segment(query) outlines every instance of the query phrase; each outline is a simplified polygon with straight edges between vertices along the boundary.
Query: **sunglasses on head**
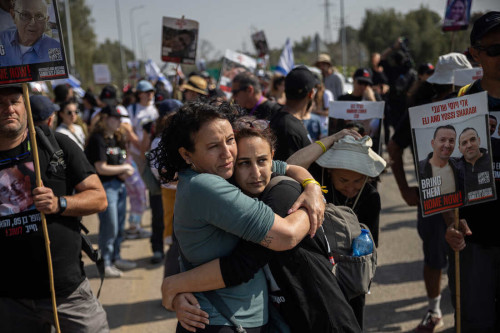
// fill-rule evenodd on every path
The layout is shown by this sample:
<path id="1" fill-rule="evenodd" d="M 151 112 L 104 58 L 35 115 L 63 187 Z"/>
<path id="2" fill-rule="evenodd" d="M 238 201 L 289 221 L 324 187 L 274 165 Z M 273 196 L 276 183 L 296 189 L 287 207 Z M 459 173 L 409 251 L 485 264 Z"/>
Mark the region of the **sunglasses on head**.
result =
<path id="1" fill-rule="evenodd" d="M 500 44 L 493 44 L 495 45 L 485 46 L 480 46 L 478 45 L 473 47 L 475 48 L 482 51 L 485 51 L 488 56 L 491 57 L 495 57 L 500 56 Z"/>
<path id="2" fill-rule="evenodd" d="M 242 118 L 235 121 L 233 126 L 235 131 L 238 131 L 247 128 L 249 128 L 261 131 L 267 129 L 269 126 L 269 121 L 261 119 L 248 119 Z"/>

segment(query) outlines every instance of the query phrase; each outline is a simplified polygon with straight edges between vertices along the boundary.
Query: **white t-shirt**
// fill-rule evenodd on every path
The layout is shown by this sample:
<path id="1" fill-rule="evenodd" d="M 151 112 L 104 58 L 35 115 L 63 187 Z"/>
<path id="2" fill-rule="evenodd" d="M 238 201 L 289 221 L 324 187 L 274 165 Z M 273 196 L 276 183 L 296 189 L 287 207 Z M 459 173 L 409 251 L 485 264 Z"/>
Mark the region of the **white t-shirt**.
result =
<path id="1" fill-rule="evenodd" d="M 56 132 L 58 132 L 66 135 L 71 139 L 83 150 L 84 150 L 85 142 L 86 138 L 82 128 L 80 125 L 74 124 L 72 125 L 74 129 L 74 133 L 70 131 L 66 124 L 62 123 L 56 128 Z"/>
<path id="2" fill-rule="evenodd" d="M 130 118 L 132 126 L 138 138 L 139 142 L 141 142 L 143 138 L 143 126 L 150 122 L 155 121 L 159 118 L 159 114 L 156 108 L 152 102 L 149 106 L 144 106 L 138 103 L 131 105 L 127 108 L 128 114 Z M 136 154 L 140 154 L 140 150 L 132 145 L 130 148 L 131 152 Z"/>

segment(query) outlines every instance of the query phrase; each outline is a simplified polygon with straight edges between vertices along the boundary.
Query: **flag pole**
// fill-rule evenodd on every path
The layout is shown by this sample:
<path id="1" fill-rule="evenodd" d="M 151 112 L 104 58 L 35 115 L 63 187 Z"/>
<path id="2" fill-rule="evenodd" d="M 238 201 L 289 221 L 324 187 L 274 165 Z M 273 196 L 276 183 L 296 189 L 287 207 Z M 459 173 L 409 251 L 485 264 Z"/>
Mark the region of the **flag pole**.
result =
<path id="1" fill-rule="evenodd" d="M 41 188 L 42 184 L 38 152 L 36 141 L 36 133 L 32 115 L 27 82 L 22 84 L 23 94 L 25 102 L 27 114 L 29 132 L 32 150 L 36 181 L 36 186 Z M 46 219 L 44 213 L 40 212 L 44 239 L 45 241 L 45 248 L 46 252 L 49 276 L 50 288 L 54 319 L 54 323 L 57 333 L 61 333 L 60 329 L 57 311 L 56 297 L 55 293 L 53 272 L 50 247 L 50 243 Z"/>
<path id="2" fill-rule="evenodd" d="M 456 325 L 456 333 L 461 333 L 461 308 L 460 303 L 461 305 L 460 286 L 460 255 L 459 251 L 455 251 L 455 292 L 456 296 L 455 299 Z M 459 212 L 458 208 L 455 208 L 454 213 L 454 219 L 455 229 L 459 231 Z"/>

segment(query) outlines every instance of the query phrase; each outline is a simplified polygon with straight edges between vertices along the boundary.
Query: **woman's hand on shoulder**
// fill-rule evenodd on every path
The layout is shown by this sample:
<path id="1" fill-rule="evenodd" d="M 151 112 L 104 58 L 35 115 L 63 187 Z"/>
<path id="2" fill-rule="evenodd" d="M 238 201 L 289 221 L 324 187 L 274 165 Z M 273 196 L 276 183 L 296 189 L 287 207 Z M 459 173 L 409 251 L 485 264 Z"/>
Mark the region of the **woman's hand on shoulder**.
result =
<path id="1" fill-rule="evenodd" d="M 176 296 L 173 300 L 173 307 L 177 318 L 182 327 L 191 332 L 196 332 L 196 328 L 204 329 L 205 325 L 209 324 L 208 314 L 200 309 L 199 303 L 194 295 L 190 293 L 181 293 Z"/>
<path id="2" fill-rule="evenodd" d="M 313 238 L 317 230 L 323 223 L 325 207 L 325 200 L 322 191 L 321 187 L 314 183 L 311 183 L 306 185 L 304 190 L 297 200 L 292 206 L 288 212 L 290 214 L 296 211 L 301 207 L 307 209 L 310 221 L 310 227 L 309 234 Z"/>

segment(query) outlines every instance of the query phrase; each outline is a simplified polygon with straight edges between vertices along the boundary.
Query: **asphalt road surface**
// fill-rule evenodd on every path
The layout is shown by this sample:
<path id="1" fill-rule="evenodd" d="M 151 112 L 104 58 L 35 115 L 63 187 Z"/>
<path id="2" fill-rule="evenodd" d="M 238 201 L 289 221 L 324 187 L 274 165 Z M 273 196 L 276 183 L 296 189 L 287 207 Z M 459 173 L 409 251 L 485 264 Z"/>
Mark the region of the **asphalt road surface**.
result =
<path id="1" fill-rule="evenodd" d="M 381 194 L 382 206 L 378 254 L 378 266 L 370 294 L 366 296 L 365 321 L 365 332 L 412 332 L 427 311 L 427 301 L 424 284 L 422 279 L 423 261 L 421 242 L 416 229 L 416 207 L 407 207 L 400 195 L 392 173 L 388 170 L 382 177 L 378 188 Z M 137 262 L 138 268 L 124 272 L 124 276 L 118 279 L 105 279 L 100 298 L 107 313 L 111 332 L 160 332 L 164 333 L 175 332 L 176 323 L 175 314 L 162 308 L 160 288 L 163 274 L 163 265 L 150 263 L 152 252 L 149 239 L 125 240 L 122 246 L 122 258 Z M 447 283 L 446 271 L 442 279 L 442 294 L 441 307 L 443 312 L 445 326 L 443 332 L 453 333 L 453 311 L 450 300 L 450 293 Z M 96 294 L 100 282 L 95 265 L 85 258 L 85 268 L 93 289 Z M 84 218 L 84 224 L 91 230 L 91 239 L 96 245 L 98 222 L 97 215 Z M 405 165 L 410 183 L 416 183 L 411 156 L 405 152 Z M 143 224 L 146 229 L 151 230 L 150 213 L 148 209 L 143 218 Z"/>

